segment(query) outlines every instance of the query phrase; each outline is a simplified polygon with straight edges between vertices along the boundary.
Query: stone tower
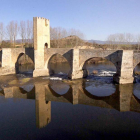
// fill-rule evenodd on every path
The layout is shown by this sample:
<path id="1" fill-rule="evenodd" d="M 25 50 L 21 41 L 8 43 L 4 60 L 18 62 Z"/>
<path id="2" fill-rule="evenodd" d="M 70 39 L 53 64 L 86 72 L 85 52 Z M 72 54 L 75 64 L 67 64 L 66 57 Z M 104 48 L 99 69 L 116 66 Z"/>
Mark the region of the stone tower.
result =
<path id="1" fill-rule="evenodd" d="M 33 73 L 33 77 L 42 76 L 44 76 L 48 74 L 48 70 L 44 69 L 44 53 L 46 48 L 50 48 L 50 25 L 49 20 L 44 18 L 39 17 L 35 17 L 33 18 L 33 22 L 34 38 L 34 57 L 35 69 Z"/>
<path id="2" fill-rule="evenodd" d="M 33 22 L 34 38 L 34 49 L 37 50 L 44 49 L 45 47 L 50 48 L 50 25 L 49 20 L 44 18 L 39 17 L 35 17 L 33 18 Z"/>

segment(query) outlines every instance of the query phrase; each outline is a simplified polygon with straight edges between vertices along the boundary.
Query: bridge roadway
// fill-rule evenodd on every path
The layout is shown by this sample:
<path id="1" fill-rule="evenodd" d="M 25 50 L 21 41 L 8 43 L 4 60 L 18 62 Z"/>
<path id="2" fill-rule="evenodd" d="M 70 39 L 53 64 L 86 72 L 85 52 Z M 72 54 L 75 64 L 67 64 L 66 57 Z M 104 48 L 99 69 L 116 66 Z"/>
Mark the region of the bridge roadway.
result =
<path id="1" fill-rule="evenodd" d="M 51 120 L 51 101 L 61 102 L 70 103 L 74 105 L 79 104 L 94 106 L 98 106 L 98 107 L 114 109 L 121 111 L 131 111 L 140 112 L 140 99 L 137 98 L 133 93 L 133 84 L 127 85 L 119 85 L 116 87 L 116 91 L 109 96 L 101 97 L 100 97 L 93 95 L 86 90 L 84 86 L 79 83 L 77 84 L 73 84 L 69 85 L 69 88 L 67 92 L 62 95 L 58 94 L 52 87 L 50 84 L 43 85 L 42 83 L 36 83 L 30 91 L 28 91 L 24 90 L 27 88 L 15 87 L 17 86 L 9 87 L 4 87 L 0 92 L 0 96 L 4 96 L 6 98 L 12 98 L 31 99 L 35 99 L 36 111 L 36 124 L 38 128 L 41 128 L 47 125 Z"/>
<path id="2" fill-rule="evenodd" d="M 41 50 L 34 50 L 34 48 L 3 48 L 1 51 L 1 58 L 2 66 L 0 69 L 0 75 L 4 75 L 17 73 L 18 63 L 17 63 L 20 57 L 24 54 L 28 55 L 31 59 L 33 62 L 35 66 L 35 68 L 33 72 L 33 77 L 42 76 L 49 76 L 51 73 L 51 69 L 49 66 L 50 60 L 54 55 L 59 54 L 66 58 L 70 66 L 70 70 L 68 74 L 69 78 L 74 79 L 83 78 L 83 76 L 87 76 L 86 63 L 89 59 L 96 57 L 100 57 L 105 58 L 113 63 L 116 68 L 117 72 L 114 76 L 114 81 L 121 84 L 133 83 L 134 78 L 133 77 L 133 72 L 135 67 L 139 62 L 140 64 L 140 51 L 124 50 L 104 50 L 84 49 L 76 49 L 56 48 L 49 48 Z"/>

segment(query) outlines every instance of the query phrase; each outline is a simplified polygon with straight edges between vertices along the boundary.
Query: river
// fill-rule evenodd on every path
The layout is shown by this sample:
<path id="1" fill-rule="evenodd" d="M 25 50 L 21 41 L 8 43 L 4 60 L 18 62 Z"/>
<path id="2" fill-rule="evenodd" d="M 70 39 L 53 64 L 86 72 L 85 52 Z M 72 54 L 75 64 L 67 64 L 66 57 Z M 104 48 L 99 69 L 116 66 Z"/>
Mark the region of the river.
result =
<path id="1" fill-rule="evenodd" d="M 42 77 L 32 78 L 33 66 L 21 66 L 19 74 L 15 75 L 1 76 L 0 85 L 0 122 L 1 126 L 0 131 L 0 139 L 5 140 L 13 139 L 14 140 L 18 139 L 22 140 L 29 139 L 49 139 L 53 140 L 65 139 L 69 140 L 74 139 L 127 139 L 133 139 L 140 138 L 140 83 L 138 77 L 137 78 L 136 83 L 132 84 L 120 85 L 113 83 L 112 75 L 115 73 L 116 69 L 111 63 L 98 64 L 94 65 L 88 64 L 87 67 L 89 74 L 87 78 L 75 80 L 71 80 L 67 79 L 67 74 L 70 68 L 67 63 L 56 65 L 51 63 L 51 68 L 55 71 L 55 75 L 65 79 L 61 80 L 51 80 L 50 77 Z M 95 75 L 91 74 L 93 70 L 97 70 L 99 72 Z M 136 66 L 136 71 L 140 70 L 140 66 Z"/>

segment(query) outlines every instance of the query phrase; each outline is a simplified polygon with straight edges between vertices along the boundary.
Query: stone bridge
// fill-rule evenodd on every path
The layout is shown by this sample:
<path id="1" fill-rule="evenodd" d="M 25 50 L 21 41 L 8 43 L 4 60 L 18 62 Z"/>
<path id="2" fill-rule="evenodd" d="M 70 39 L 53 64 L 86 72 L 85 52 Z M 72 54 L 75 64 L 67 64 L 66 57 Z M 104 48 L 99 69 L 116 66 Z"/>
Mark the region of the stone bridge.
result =
<path id="1" fill-rule="evenodd" d="M 86 65 L 85 65 L 88 60 L 95 57 L 100 57 L 105 58 L 113 63 L 116 68 L 116 73 L 114 76 L 114 81 L 121 84 L 133 83 L 134 78 L 133 77 L 133 72 L 135 67 L 139 62 L 140 64 L 140 52 L 131 50 L 105 50 L 83 49 L 61 48 L 50 48 L 50 27 L 49 20 L 44 18 L 36 17 L 35 16 L 33 20 L 34 26 L 34 48 L 28 48 L 30 49 L 24 48 L 17 48 L 11 49 L 13 48 L 8 48 L 2 49 L 1 54 L 1 58 L 2 66 L 0 70 L 0 74 L 3 75 L 11 74 L 16 73 L 17 64 L 19 64 L 17 62 L 21 55 L 25 54 L 29 56 L 32 60 L 34 63 L 35 68 L 33 72 L 33 77 L 42 76 L 49 76 L 50 74 L 51 69 L 49 65 L 50 60 L 54 55 L 59 54 L 66 58 L 70 66 L 70 70 L 68 74 L 69 78 L 74 79 L 82 78 L 87 75 Z"/>

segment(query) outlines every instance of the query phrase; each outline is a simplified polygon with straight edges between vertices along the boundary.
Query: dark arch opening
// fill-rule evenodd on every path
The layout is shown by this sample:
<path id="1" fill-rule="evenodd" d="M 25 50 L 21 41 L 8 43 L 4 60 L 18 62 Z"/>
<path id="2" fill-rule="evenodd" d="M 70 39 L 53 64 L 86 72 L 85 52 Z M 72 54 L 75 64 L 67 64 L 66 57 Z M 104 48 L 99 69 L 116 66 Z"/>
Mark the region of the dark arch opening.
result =
<path id="1" fill-rule="evenodd" d="M 48 48 L 48 43 L 45 43 L 45 48 Z"/>
<path id="2" fill-rule="evenodd" d="M 34 64 L 31 58 L 27 55 L 23 53 L 20 53 L 15 64 L 16 75 L 17 74 L 23 74 L 27 76 L 33 76 Z"/>
<path id="3" fill-rule="evenodd" d="M 84 73 L 83 77 L 87 77 L 91 78 L 96 77 L 113 77 L 113 76 L 116 72 L 116 68 L 114 64 L 105 58 L 98 57 L 95 57 L 91 58 L 85 61 L 85 62 L 82 69 L 83 69 Z"/>
<path id="4" fill-rule="evenodd" d="M 70 70 L 70 66 L 69 63 L 65 57 L 59 54 L 54 54 L 50 59 L 48 63 L 49 72 L 50 76 L 59 77 L 63 77 L 61 78 L 67 79 L 68 78 L 68 74 Z"/>
<path id="5" fill-rule="evenodd" d="M 135 84 L 136 83 L 140 83 L 140 63 L 138 63 L 134 69 L 133 73 L 134 79 Z"/>

